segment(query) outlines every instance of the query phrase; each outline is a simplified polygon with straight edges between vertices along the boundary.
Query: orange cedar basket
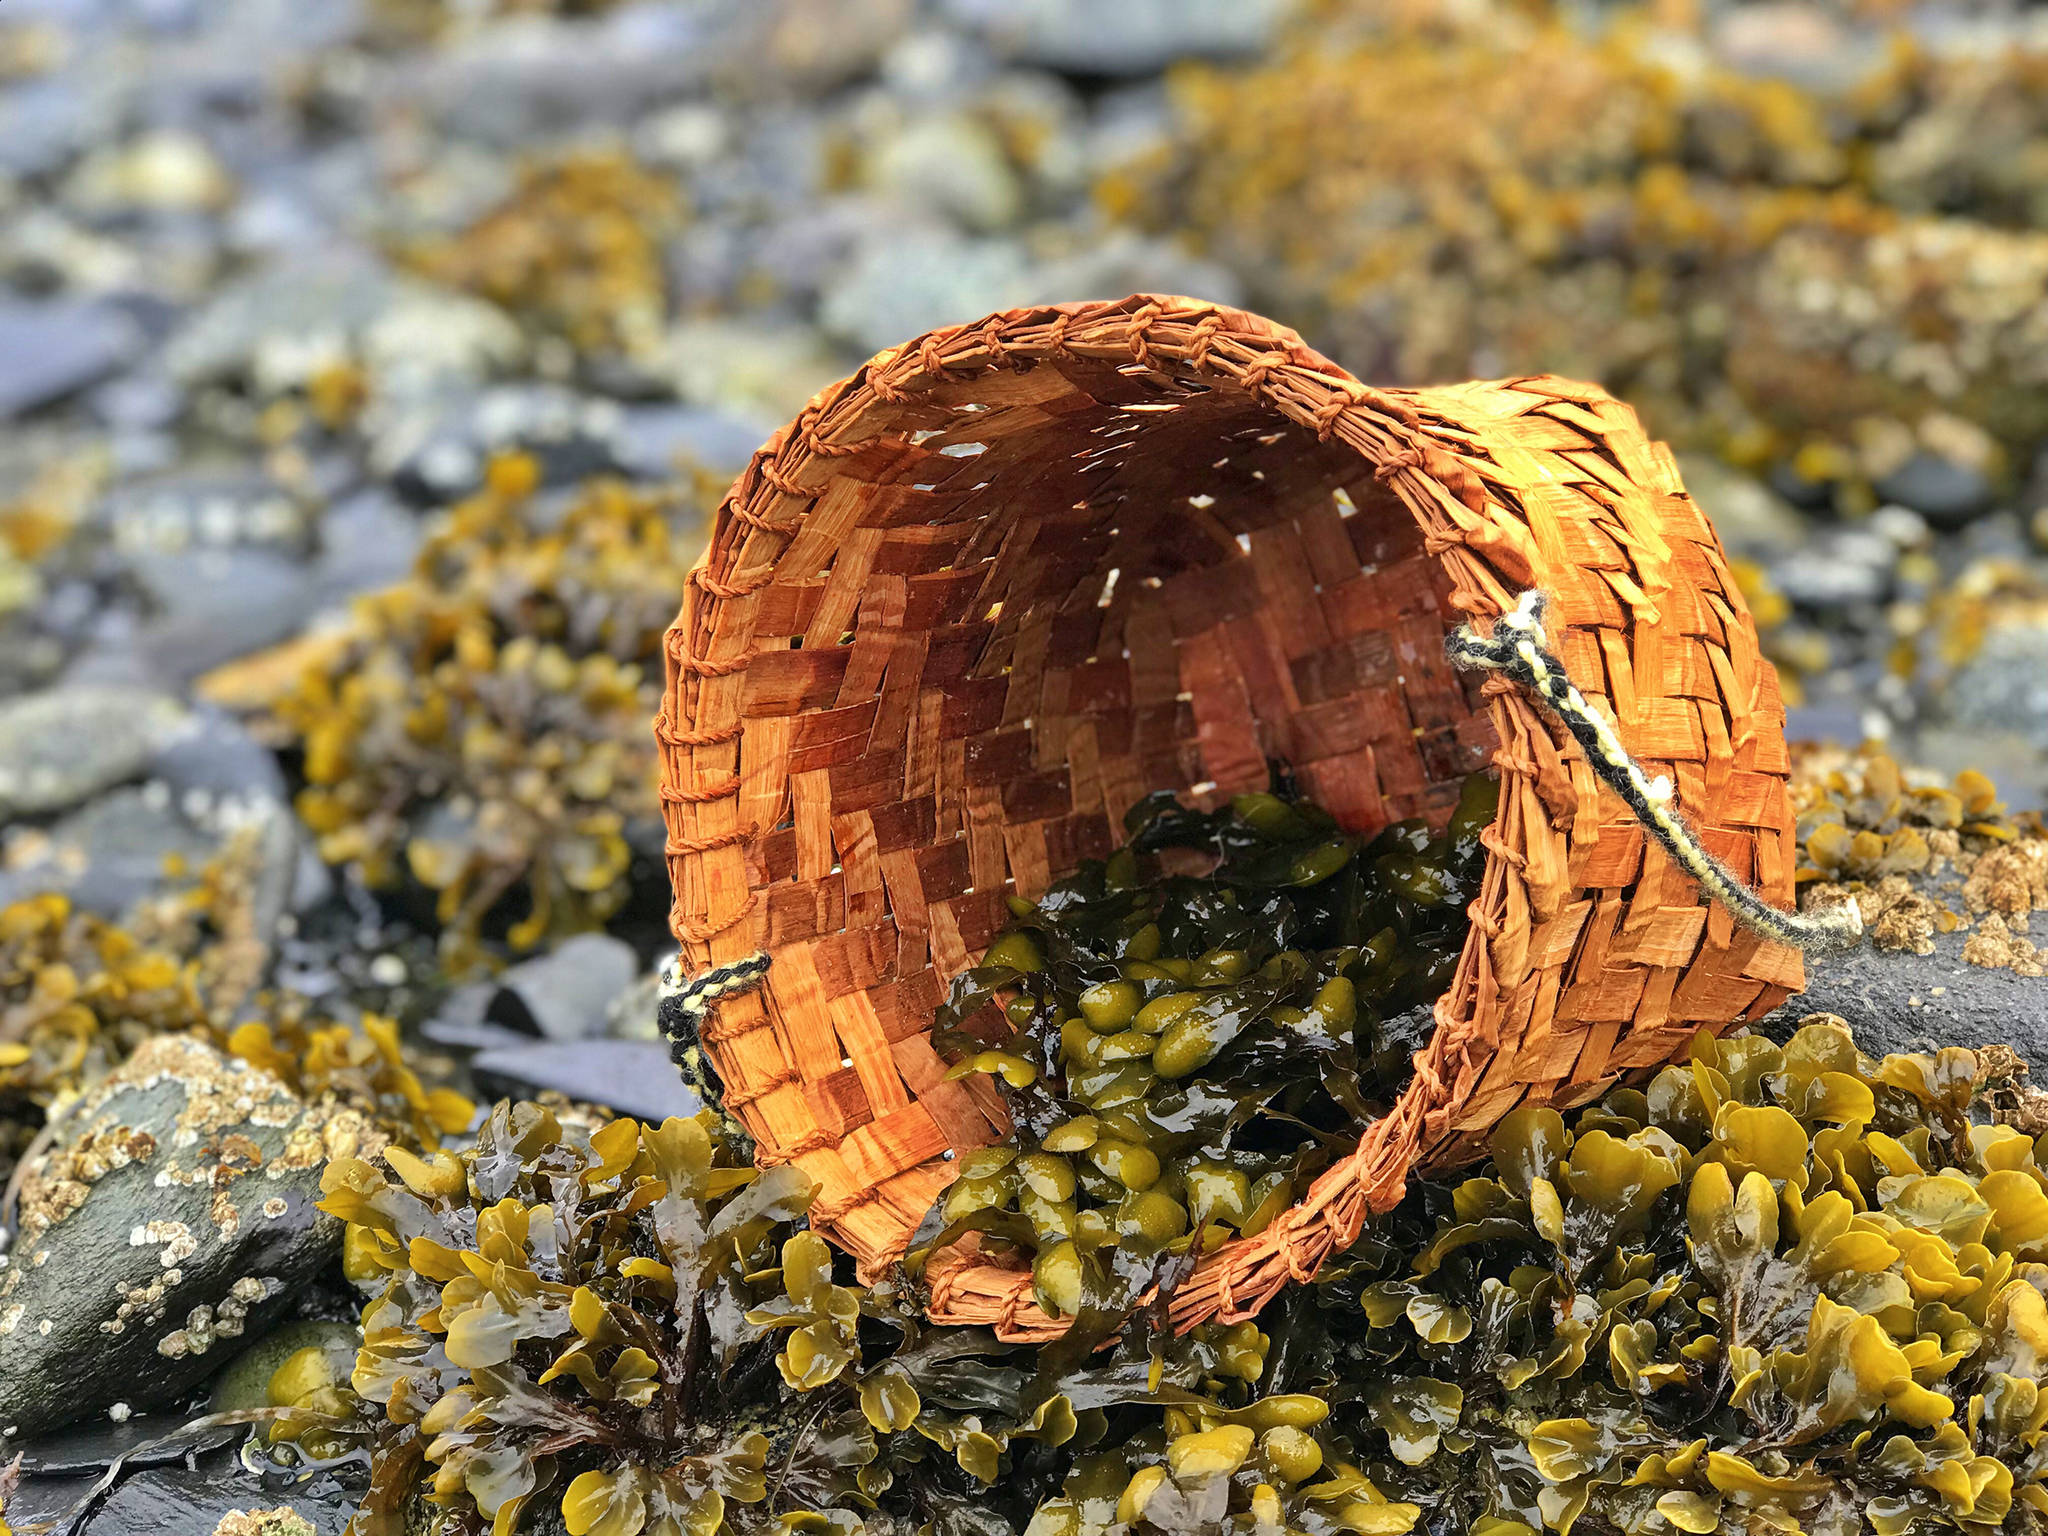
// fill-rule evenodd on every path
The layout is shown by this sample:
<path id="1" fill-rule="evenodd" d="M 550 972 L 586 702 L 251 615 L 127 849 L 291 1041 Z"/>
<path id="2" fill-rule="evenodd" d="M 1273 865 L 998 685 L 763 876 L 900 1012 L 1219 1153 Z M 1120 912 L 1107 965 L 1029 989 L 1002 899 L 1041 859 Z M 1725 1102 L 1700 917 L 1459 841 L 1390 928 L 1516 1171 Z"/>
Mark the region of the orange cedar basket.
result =
<path id="1" fill-rule="evenodd" d="M 1471 931 L 1431 1039 L 1397 1105 L 1279 1221 L 1208 1256 L 1170 1302 L 1176 1325 L 1249 1316 L 1400 1198 L 1408 1171 L 1477 1156 L 1491 1127 L 1520 1103 L 1573 1106 L 1681 1053 L 1694 1033 L 1760 1017 L 1804 983 L 1800 955 L 1734 926 L 1653 843 L 1562 734 L 1509 683 L 1453 672 L 1442 651 L 1449 625 L 1496 616 L 1532 585 L 1551 593 L 1550 633 L 1573 678 L 1651 773 L 1668 772 L 1703 843 L 1771 900 L 1790 904 L 1794 847 L 1781 697 L 1715 533 L 1633 411 L 1595 387 L 1544 376 L 1407 391 L 1369 388 L 1269 320 L 1183 297 L 1014 309 L 888 350 L 815 399 L 758 453 L 725 499 L 668 641 L 661 742 L 674 927 L 688 971 L 768 951 L 766 987 L 723 1004 L 703 1042 L 764 1164 L 796 1161 L 820 1186 L 811 1220 L 872 1274 L 889 1265 L 952 1175 L 954 1155 L 1007 1134 L 1002 1100 L 985 1077 L 950 1083 L 928 1037 L 934 1006 L 1008 919 L 1006 905 L 1120 843 L 1122 812 L 1149 790 L 1168 787 L 1203 805 L 1268 785 L 1269 759 L 1290 764 L 1303 791 L 1361 834 L 1414 814 L 1444 821 L 1465 775 L 1491 763 L 1503 785 Z M 969 1242 L 929 1268 L 931 1315 L 1034 1339 L 1063 1330 L 1034 1305 L 1028 1272 L 990 1263 Z"/>

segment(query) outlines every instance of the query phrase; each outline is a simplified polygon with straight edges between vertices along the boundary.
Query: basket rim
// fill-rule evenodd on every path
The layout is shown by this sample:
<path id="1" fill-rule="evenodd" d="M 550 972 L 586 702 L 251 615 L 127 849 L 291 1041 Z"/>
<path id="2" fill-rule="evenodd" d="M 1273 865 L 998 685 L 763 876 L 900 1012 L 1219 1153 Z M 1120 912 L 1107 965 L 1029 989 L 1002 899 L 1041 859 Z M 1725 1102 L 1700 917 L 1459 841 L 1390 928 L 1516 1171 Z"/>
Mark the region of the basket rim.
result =
<path id="1" fill-rule="evenodd" d="M 1473 390 L 1521 391 L 1637 435 L 1633 413 L 1595 386 L 1541 376 L 1423 390 L 1374 389 L 1308 346 L 1298 334 L 1247 311 L 1184 297 L 1139 294 L 1122 300 L 1031 306 L 936 330 L 878 354 L 818 395 L 758 450 L 725 497 L 669 638 L 667 687 L 658 721 L 674 900 L 670 920 L 690 970 L 750 953 L 762 889 L 744 863 L 750 832 L 705 813 L 725 807 L 738 782 L 736 743 L 747 727 L 724 680 L 744 673 L 749 657 L 715 654 L 720 611 L 775 578 L 742 571 L 741 547 L 752 535 L 793 529 L 834 474 L 833 463 L 874 440 L 847 436 L 873 414 L 929 388 L 994 370 L 1068 361 L 1183 370 L 1361 455 L 1421 528 L 1424 550 L 1448 572 L 1451 608 L 1483 623 L 1546 573 L 1546 556 L 1518 508 L 1521 488 L 1468 425 Z M 1481 689 L 1499 744 L 1491 759 L 1502 778 L 1502 808 L 1483 837 L 1488 864 L 1454 980 L 1435 1008 L 1436 1026 L 1397 1102 L 1270 1227 L 1212 1250 L 1171 1298 L 1174 1325 L 1251 1316 L 1287 1283 L 1308 1278 L 1332 1249 L 1349 1244 L 1369 1214 L 1399 1199 L 1407 1172 L 1446 1135 L 1448 1102 L 1478 1084 L 1501 1037 L 1481 1026 L 1488 986 L 1516 965 L 1517 927 L 1550 920 L 1564 891 L 1539 888 L 1516 844 L 1542 809 L 1535 781 L 1558 770 L 1550 729 L 1510 684 L 1492 678 Z M 1036 1308 L 1027 1274 L 978 1260 L 969 1243 L 934 1258 L 926 1276 L 933 1319 L 991 1322 L 1008 1337 L 1052 1338 L 1067 1326 Z M 1804 981 L 1795 951 L 1758 958 L 1754 947 L 1739 958 L 1759 975 L 1757 999 L 1736 1016 L 1756 1016 Z M 789 1161 L 821 1148 L 764 1137 L 740 1105 L 766 1156 Z M 814 1211 L 814 1225 L 834 1239 L 857 1194 Z M 1732 592 L 1732 622 L 1755 644 L 1747 609 Z M 1666 449 L 1655 469 L 1683 497 Z M 708 783 L 693 765 L 700 752 L 717 759 Z M 714 1024 L 704 1041 L 719 1066 L 721 1033 Z"/>

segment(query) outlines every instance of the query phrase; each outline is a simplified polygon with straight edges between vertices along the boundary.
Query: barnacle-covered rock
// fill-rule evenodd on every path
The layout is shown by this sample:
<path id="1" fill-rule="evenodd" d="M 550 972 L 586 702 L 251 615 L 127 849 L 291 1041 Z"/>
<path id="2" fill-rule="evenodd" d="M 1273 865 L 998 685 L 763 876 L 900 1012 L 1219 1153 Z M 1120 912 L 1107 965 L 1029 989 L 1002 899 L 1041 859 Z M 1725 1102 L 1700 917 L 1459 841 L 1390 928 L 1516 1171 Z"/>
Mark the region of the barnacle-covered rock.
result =
<path id="1" fill-rule="evenodd" d="M 28 1435 L 120 1402 L 138 1410 L 171 1402 L 256 1336 L 302 1283 L 335 1261 L 342 1228 L 314 1207 L 329 1160 L 373 1155 L 385 1140 L 367 1116 L 342 1106 L 306 1104 L 270 1073 L 223 1055 L 194 1035 L 150 1038 L 72 1108 L 52 1146 L 25 1172 L 14 1240 L 0 1260 L 0 1423 Z"/>
<path id="2" fill-rule="evenodd" d="M 423 549 L 413 579 L 359 601 L 349 640 L 316 656 L 274 708 L 275 718 L 303 750 L 306 785 L 297 806 L 330 862 L 355 864 L 373 884 L 391 884 L 405 872 L 436 892 L 450 947 L 468 953 L 487 913 L 518 909 L 509 939 L 518 948 L 592 924 L 615 912 L 628 894 L 628 823 L 656 816 L 654 744 L 646 725 L 657 699 L 660 641 L 695 551 L 690 507 L 680 491 L 635 490 L 614 482 L 592 482 L 552 521 L 534 505 L 537 465 L 513 454 L 494 461 L 484 492 L 456 507 Z"/>
<path id="3" fill-rule="evenodd" d="M 966 1156 L 941 1205 L 937 1248 L 964 1235 L 1031 1255 L 1037 1301 L 1052 1315 L 1082 1318 L 1081 1332 L 1099 1338 L 1145 1290 L 1172 1287 L 1200 1254 L 1237 1234 L 1256 1235 L 1395 1098 L 1460 951 L 1498 789 L 1490 777 L 1473 775 L 1443 831 L 1418 820 L 1395 824 L 1368 841 L 1347 836 L 1319 807 L 1271 794 L 1244 794 L 1213 814 L 1188 810 L 1168 792 L 1147 797 L 1128 814 L 1129 845 L 1052 886 L 1037 904 L 1015 901 L 1015 922 L 957 982 L 937 1024 L 957 1077 L 982 1072 L 1002 1080 L 1016 1137 Z"/>
<path id="4" fill-rule="evenodd" d="M 1975 927 L 1960 951 L 1968 962 L 2039 977 L 2045 970 L 2025 929 L 2029 913 L 2048 908 L 2048 841 L 2037 815 L 2009 816 L 1990 778 L 1969 768 L 1949 782 L 1903 769 L 1883 751 L 1807 747 L 1797 753 L 1792 788 L 1800 855 L 1796 876 L 1806 901 L 1827 904 L 1854 897 L 1878 948 L 1934 954 L 1936 936 Z"/>

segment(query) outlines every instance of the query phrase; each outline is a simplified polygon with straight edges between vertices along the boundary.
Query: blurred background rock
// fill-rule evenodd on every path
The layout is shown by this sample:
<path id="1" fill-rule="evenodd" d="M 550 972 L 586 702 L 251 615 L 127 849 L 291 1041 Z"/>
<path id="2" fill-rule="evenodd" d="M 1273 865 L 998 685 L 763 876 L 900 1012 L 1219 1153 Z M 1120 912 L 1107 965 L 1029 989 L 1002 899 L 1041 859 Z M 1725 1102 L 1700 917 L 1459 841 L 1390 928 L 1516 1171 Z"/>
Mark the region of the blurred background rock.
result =
<path id="1" fill-rule="evenodd" d="M 1795 736 L 1887 740 L 1900 760 L 1990 770 L 2019 808 L 2048 789 L 2048 13 L 1982 3 L 1548 4 L 1535 0 L 92 0 L 8 0 L 0 24 L 0 891 L 60 887 L 112 907 L 166 851 L 197 858 L 262 803 L 300 808 L 271 841 L 313 902 L 347 878 L 421 868 L 516 796 L 521 771 L 561 774 L 565 723 L 509 696 L 504 670 L 624 667 L 604 684 L 631 721 L 657 663 L 642 579 L 608 589 L 601 549 L 550 531 L 600 477 L 662 483 L 651 569 L 686 566 L 721 478 L 812 392 L 885 344 L 1005 305 L 1162 289 L 1250 305 L 1295 326 L 1369 380 L 1410 382 L 1550 369 L 1600 380 L 1642 408 L 1724 533 L 1794 701 Z M 369 638 L 450 600 L 449 529 L 497 527 L 515 502 L 521 580 L 581 626 L 415 662 L 500 675 L 485 703 L 453 673 L 422 682 L 450 751 L 392 767 L 401 728 L 374 751 L 309 718 L 418 720 Z M 407 804 L 374 834 L 337 835 L 335 795 Z M 628 898 L 618 832 L 580 875 L 611 908 Z M 514 743 L 485 764 L 452 734 L 483 710 Z M 341 760 L 386 777 L 313 796 Z M 564 888 L 560 846 L 536 889 Z"/>
<path id="2" fill-rule="evenodd" d="M 0 31 L 0 695 L 113 684 L 180 696 L 205 672 L 290 639 L 405 572 L 429 516 L 479 489 L 493 453 L 531 452 L 557 494 L 590 475 L 726 471 L 812 391 L 885 344 L 1004 305 L 1157 289 L 1245 303 L 1295 326 L 1369 380 L 1411 382 L 1548 369 L 1597 379 L 1634 401 L 1685 457 L 1690 482 L 1733 548 L 1809 736 L 1892 736 L 1911 759 L 1991 767 L 2022 805 L 2048 791 L 2048 457 L 2048 16 L 1988 3 L 1548 4 L 1524 0 L 484 0 L 8 0 Z"/>

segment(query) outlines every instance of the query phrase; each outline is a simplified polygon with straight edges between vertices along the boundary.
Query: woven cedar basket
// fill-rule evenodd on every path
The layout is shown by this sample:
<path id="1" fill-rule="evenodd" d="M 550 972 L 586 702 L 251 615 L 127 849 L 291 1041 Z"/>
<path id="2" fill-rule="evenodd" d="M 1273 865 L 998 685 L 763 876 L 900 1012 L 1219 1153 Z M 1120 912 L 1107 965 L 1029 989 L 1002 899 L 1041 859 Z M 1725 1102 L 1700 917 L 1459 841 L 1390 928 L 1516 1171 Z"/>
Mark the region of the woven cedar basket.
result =
<path id="1" fill-rule="evenodd" d="M 1400 1198 L 1408 1170 L 1470 1158 L 1502 1115 L 1523 1102 L 1570 1107 L 1681 1053 L 1694 1033 L 1761 1016 L 1804 982 L 1799 955 L 1733 926 L 1646 837 L 1562 734 L 1508 683 L 1453 673 L 1441 650 L 1447 625 L 1496 615 L 1532 584 L 1550 592 L 1552 637 L 1572 676 L 1651 772 L 1668 772 L 1703 842 L 1778 905 L 1792 897 L 1793 848 L 1781 696 L 1713 530 L 1632 411 L 1594 387 L 1541 377 L 1400 392 L 1368 388 L 1270 321 L 1190 299 L 1140 296 L 1123 301 L 1009 311 L 880 353 L 767 442 L 727 496 L 668 641 L 661 741 L 674 926 L 689 971 L 768 950 L 766 988 L 726 1003 L 704 1035 L 709 1055 L 765 1163 L 796 1161 L 820 1186 L 811 1219 L 873 1274 L 891 1262 L 952 1175 L 952 1155 L 1007 1134 L 1002 1102 L 986 1078 L 949 1082 L 928 1037 L 934 1006 L 1007 920 L 1005 904 L 1117 845 L 1126 807 L 1163 786 L 1204 805 L 1268 784 L 1269 759 L 1290 764 L 1303 791 L 1361 834 L 1418 813 L 1442 824 L 1466 774 L 1491 764 L 1503 785 L 1472 929 L 1430 1042 L 1397 1105 L 1279 1221 L 1210 1255 L 1171 1300 L 1176 1324 L 1248 1316 Z M 991 1264 L 968 1246 L 929 1268 L 932 1316 L 1038 1339 L 1063 1329 L 1034 1306 L 1028 1273 Z"/>

